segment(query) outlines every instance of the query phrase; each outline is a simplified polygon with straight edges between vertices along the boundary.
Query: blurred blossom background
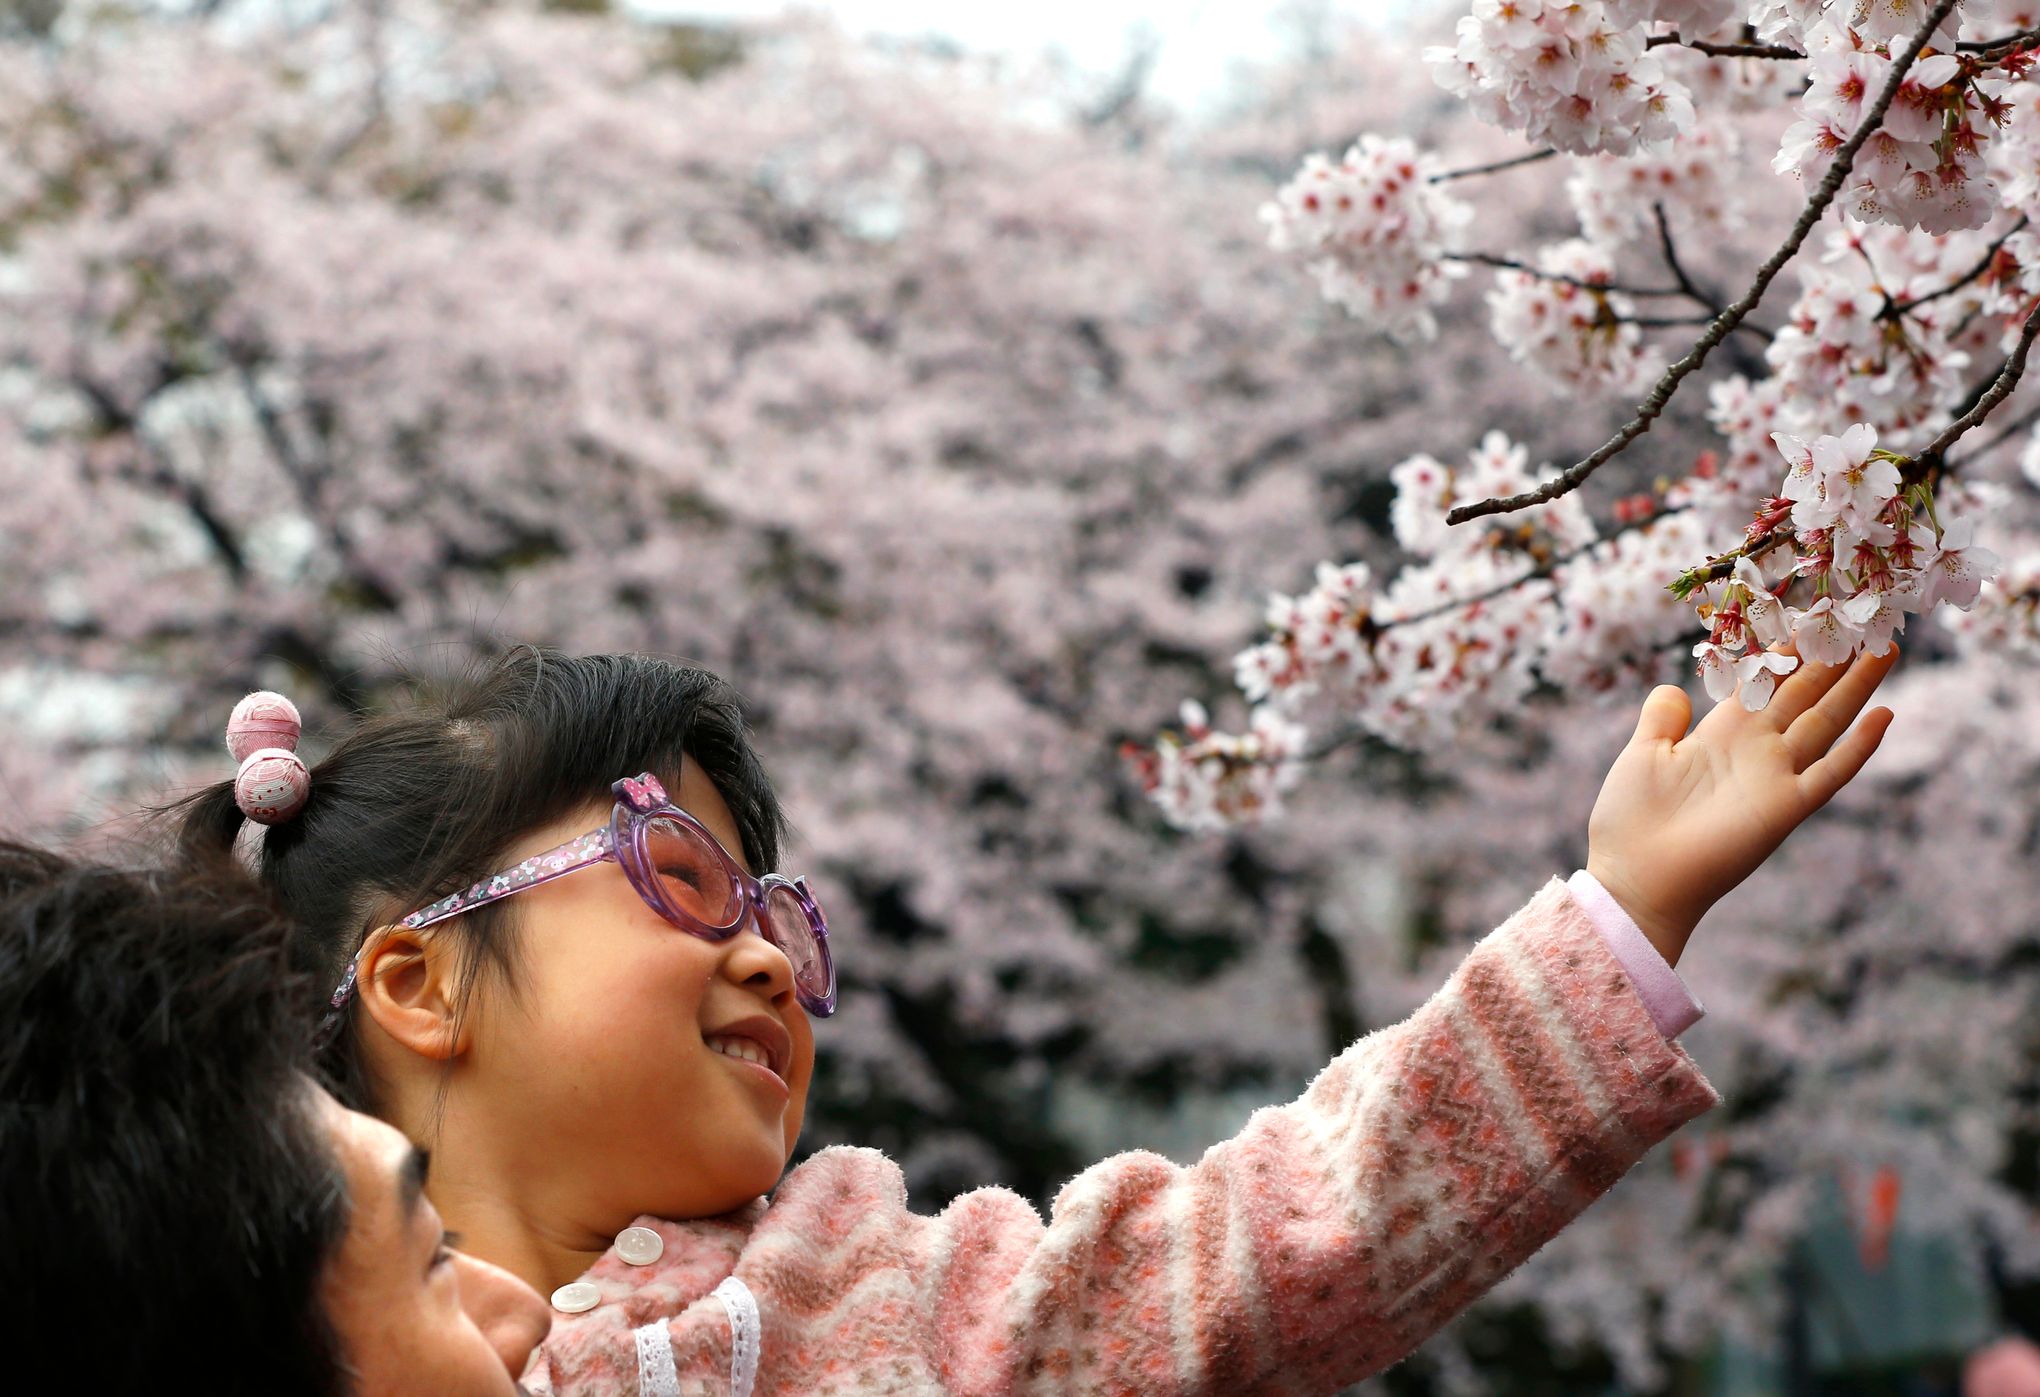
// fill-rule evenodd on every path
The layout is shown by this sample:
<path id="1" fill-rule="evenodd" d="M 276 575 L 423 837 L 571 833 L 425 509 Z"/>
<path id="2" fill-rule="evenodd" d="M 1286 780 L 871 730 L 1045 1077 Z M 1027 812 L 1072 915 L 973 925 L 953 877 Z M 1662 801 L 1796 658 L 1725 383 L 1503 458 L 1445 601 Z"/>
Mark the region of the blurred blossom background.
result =
<path id="1" fill-rule="evenodd" d="M 891 1152 L 926 1210 L 992 1181 L 1037 1200 L 1105 1152 L 1148 1147 L 1185 1163 L 1433 991 L 1475 938 L 1584 858 L 1587 811 L 1651 681 L 1688 676 L 1691 635 L 1594 700 L 1537 695 L 1492 729 L 1422 757 L 1356 740 L 1314 761 L 1279 822 L 1219 835 L 1169 829 L 1119 759 L 1193 697 L 1236 724 L 1230 657 L 1259 637 L 1268 593 L 1305 590 L 1318 560 L 1396 562 L 1388 469 L 1417 451 L 1457 460 L 1497 427 L 1542 460 L 1571 460 L 1629 415 L 1627 399 L 1555 393 L 1496 346 L 1476 293 L 1444 306 L 1435 343 L 1400 346 L 1355 324 L 1271 251 L 1256 212 L 1306 155 L 1379 131 L 1471 163 L 1521 151 L 1443 92 L 1415 56 L 1463 11 L 1453 4 L 764 4 L 611 6 L 607 0 L 271 0 L 152 6 L 0 0 L 0 828 L 86 842 L 133 837 L 132 810 L 230 772 L 220 733 L 239 694 L 273 687 L 305 710 L 310 753 L 410 668 L 505 640 L 669 653 L 720 671 L 741 690 L 840 945 L 844 1008 L 824 1029 L 804 1151 L 849 1141 Z M 2040 1043 L 2040 708 L 2030 667 L 1922 627 L 1890 688 L 1899 719 L 1871 770 L 1704 924 L 1680 968 L 1709 1014 L 1681 1040 L 1727 1098 L 1406 1365 L 1356 1391 L 1378 1394 L 1951 1393 L 1960 1357 L 2001 1330 L 2040 1327 Z M 1510 247 L 1571 236 L 1577 220 L 1549 166 L 1526 166 L 1482 190 L 1482 244 Z M 1688 401 L 1585 496 L 1595 512 L 1721 443 Z M 1693 267 L 1721 283 L 1769 247 L 1800 191 L 1765 174 L 1748 189 L 1750 230 L 1692 242 Z"/>

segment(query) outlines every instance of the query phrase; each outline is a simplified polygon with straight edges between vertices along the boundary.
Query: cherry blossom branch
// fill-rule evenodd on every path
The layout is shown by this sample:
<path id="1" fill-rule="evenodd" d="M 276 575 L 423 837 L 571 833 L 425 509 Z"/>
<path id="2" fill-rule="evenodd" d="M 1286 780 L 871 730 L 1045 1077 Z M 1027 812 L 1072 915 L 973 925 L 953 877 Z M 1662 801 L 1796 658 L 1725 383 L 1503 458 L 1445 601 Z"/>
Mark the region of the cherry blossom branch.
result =
<path id="1" fill-rule="evenodd" d="M 1723 311 L 1719 295 L 1703 287 L 1687 272 L 1679 255 L 1663 201 L 1653 202 L 1652 210 L 1665 263 L 1684 294 L 1701 305 L 1709 316 L 1717 316 Z M 1752 378 L 1759 376 L 1763 368 L 1761 360 L 1752 360 L 1745 349 L 1739 346 L 1730 350 L 1739 371 Z M 1755 334 L 1769 344 L 1776 336 L 1771 330 L 1745 322 L 1737 327 Z"/>
<path id="2" fill-rule="evenodd" d="M 1415 624 L 1500 597 L 1530 582 L 1551 578 L 1561 569 L 1627 533 L 1652 526 L 1670 516 L 1684 512 L 1687 506 L 1680 505 L 1622 522 L 1602 536 L 1538 565 L 1530 571 L 1467 597 L 1451 599 L 1419 612 L 1375 622 L 1375 630 L 1382 632 Z"/>
<path id="3" fill-rule="evenodd" d="M 1952 472 L 1960 465 L 1976 461 L 2017 435 L 2031 428 L 2036 422 L 2040 422 L 2040 405 L 2019 415 L 1980 444 L 1970 448 L 1959 462 L 1948 462 L 1947 469 Z"/>
<path id="4" fill-rule="evenodd" d="M 1673 297 L 1688 294 L 1680 288 L 1637 288 L 1616 283 L 1595 281 L 1547 271 L 1513 259 L 1486 253 L 1446 253 L 1440 260 L 1471 263 L 1496 269 L 1516 271 L 1543 280 L 1572 286 L 1589 291 L 1609 292 L 1638 297 Z"/>
<path id="5" fill-rule="evenodd" d="M 1919 307 L 1959 291 L 1987 274 L 1996 261 L 1999 253 L 2009 238 L 2021 231 L 2028 225 L 2029 217 L 2023 213 L 2014 224 L 1990 244 L 1977 264 L 1955 281 L 1933 292 L 1909 301 L 1900 301 L 1887 297 L 1884 307 L 1880 309 L 1878 319 L 1891 318 L 1911 312 Z"/>
<path id="6" fill-rule="evenodd" d="M 1676 32 L 1650 36 L 1646 40 L 1646 47 L 1679 46 L 1714 57 L 1751 58 L 1773 60 L 1804 60 L 1808 55 L 1789 46 L 1749 42 L 1725 43 L 1685 39 Z"/>
<path id="7" fill-rule="evenodd" d="M 2040 334 L 2040 302 L 2036 302 L 2024 323 L 2017 343 L 1986 390 L 1982 392 L 1966 410 L 1938 434 L 1914 459 L 1922 471 L 1945 467 L 1945 454 L 1949 447 L 1977 425 L 2013 391 L 2023 374 L 2029 351 L 2036 336 Z"/>
<path id="8" fill-rule="evenodd" d="M 1984 63 L 1994 62 L 2030 46 L 2040 39 L 2040 28 L 2030 28 L 1998 40 L 1958 42 L 1955 49 L 1960 53 L 1973 56 Z"/>
<path id="9" fill-rule="evenodd" d="M 1677 253 L 1675 242 L 1662 200 L 1652 203 L 1652 210 L 1666 264 L 1681 291 L 1707 308 L 1711 314 L 1718 315 L 1722 309 L 1719 298 L 1704 291 L 1686 271 Z"/>
<path id="10" fill-rule="evenodd" d="M 1732 575 L 1737 559 L 1747 558 L 1753 561 L 1794 537 L 1796 531 L 1787 524 L 1751 534 L 1740 547 L 1711 560 L 1699 568 L 1691 569 L 1683 573 L 1668 586 L 1682 601 L 1693 591 L 1709 582 Z"/>
<path id="11" fill-rule="evenodd" d="M 1560 153 L 1555 149 L 1547 148 L 1538 151 L 1486 164 L 1435 173 L 1428 177 L 1428 182 L 1435 184 L 1502 171 L 1555 157 Z"/>
<path id="12" fill-rule="evenodd" d="M 1633 325 L 1642 328 L 1663 328 L 1701 326 L 1711 323 L 1713 317 L 1705 315 L 1648 317 L 1615 315 L 1608 318 L 1612 323 Z M 1773 332 L 1755 324 L 1745 323 L 1734 327 L 1736 330 L 1754 334 L 1768 341 L 1774 338 Z"/>
<path id="13" fill-rule="evenodd" d="M 1903 55 L 1894 62 L 1885 83 L 1861 124 L 1836 152 L 1831 165 L 1782 244 L 1761 267 L 1744 295 L 1717 318 L 1686 354 L 1668 368 L 1638 408 L 1637 414 L 1600 448 L 1535 490 L 1458 507 L 1448 514 L 1447 523 L 1455 525 L 1489 515 L 1515 511 L 1550 502 L 1579 487 L 1599 467 L 1648 431 L 1683 381 L 1703 364 L 1713 349 L 1755 308 L 1782 267 L 1790 261 L 1838 194 L 1858 152 L 1882 122 L 1902 83 L 1929 37 L 1953 9 L 1957 0 L 1938 0 L 1919 29 L 1913 35 Z"/>
<path id="14" fill-rule="evenodd" d="M 1937 471 L 1946 473 L 1951 469 L 1945 458 L 1948 448 L 1980 423 L 2014 390 L 2023 374 L 2031 345 L 2040 331 L 2040 301 L 2036 303 L 2024 323 L 2019 340 L 1996 374 L 1975 391 L 1967 408 L 1924 447 L 1901 465 L 1901 485 L 1915 484 Z M 1682 599 L 1702 585 L 1731 575 L 1739 558 L 1754 560 L 1795 535 L 1790 524 L 1782 524 L 1750 536 L 1742 546 L 1681 575 L 1671 586 Z"/>
<path id="15" fill-rule="evenodd" d="M 1360 722 L 1348 722 L 1297 756 L 1299 763 L 1313 763 L 1321 761 L 1347 748 L 1359 745 L 1377 736 Z M 1661 654 L 1684 657 L 1696 640 L 1705 638 L 1708 629 L 1702 625 L 1696 625 L 1664 645 Z M 1668 510 L 1667 514 L 1678 511 Z"/>

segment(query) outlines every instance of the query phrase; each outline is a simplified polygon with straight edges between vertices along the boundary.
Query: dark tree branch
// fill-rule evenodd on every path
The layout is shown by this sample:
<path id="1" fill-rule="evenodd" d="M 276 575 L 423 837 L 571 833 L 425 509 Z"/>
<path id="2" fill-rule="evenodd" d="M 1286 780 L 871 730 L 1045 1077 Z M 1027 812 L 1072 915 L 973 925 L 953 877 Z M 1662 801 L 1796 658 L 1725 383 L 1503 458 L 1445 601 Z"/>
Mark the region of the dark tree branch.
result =
<path id="1" fill-rule="evenodd" d="M 1877 129 L 1927 39 L 1952 10 L 1957 0 L 1938 0 L 1919 30 L 1913 35 L 1903 55 L 1893 63 L 1884 86 L 1861 124 L 1837 151 L 1823 179 L 1782 244 L 1763 265 L 1742 297 L 1717 317 L 1688 353 L 1669 367 L 1638 408 L 1637 414 L 1600 448 L 1537 489 L 1511 497 L 1490 499 L 1451 510 L 1447 522 L 1454 525 L 1487 515 L 1511 512 L 1549 502 L 1579 487 L 1595 470 L 1649 430 L 1683 380 L 1703 364 L 1713 349 L 1756 307 L 1781 268 L 1797 254 L 1801 244 L 1838 194 L 1862 146 Z"/>
<path id="2" fill-rule="evenodd" d="M 395 611 L 399 598 L 362 562 L 350 531 L 324 508 L 320 477 L 299 454 L 279 413 L 257 381 L 251 356 L 230 345 L 223 348 L 236 373 L 263 438 L 277 464 L 294 487 L 305 510 L 313 519 L 324 521 L 352 583 L 360 589 L 364 600 L 377 611 Z"/>
<path id="3" fill-rule="evenodd" d="M 1994 63 L 2014 53 L 2033 45 L 2036 41 L 2040 41 L 2040 28 L 2030 28 L 1998 40 L 1959 42 L 1956 46 L 1957 51 L 1986 64 Z"/>
<path id="4" fill-rule="evenodd" d="M 1923 471 L 1945 467 L 1945 453 L 1954 443 L 1984 420 L 2016 387 L 2023 373 L 2030 348 L 2040 329 L 2040 302 L 2036 302 L 2024 322 L 2018 342 L 1988 385 L 1961 414 L 1937 435 L 1913 460 Z"/>
<path id="5" fill-rule="evenodd" d="M 1656 225 L 1665 262 L 1681 292 L 1706 307 L 1712 315 L 1718 315 L 1722 309 L 1719 297 L 1705 290 L 1686 272 L 1678 255 L 1663 202 L 1657 201 L 1652 204 L 1653 217 Z"/>
<path id="6" fill-rule="evenodd" d="M 1955 281 L 1926 295 L 1910 301 L 1897 301 L 1889 299 L 1879 313 L 1880 318 L 1888 318 L 1906 314 L 1922 306 L 1949 295 L 1973 283 L 1988 273 L 2008 239 L 2025 228 L 2030 220 L 2023 213 L 2014 224 L 1992 242 L 1976 265 Z"/>
<path id="7" fill-rule="evenodd" d="M 1501 270 L 1517 271 L 1539 279 L 1591 291 L 1608 292 L 1638 297 L 1657 297 L 1680 296 L 1686 294 L 1679 288 L 1640 288 L 1609 282 L 1597 282 L 1543 270 L 1513 259 L 1485 253 L 1446 253 L 1441 260 L 1466 262 Z"/>
<path id="8" fill-rule="evenodd" d="M 1946 468 L 1952 472 L 1978 460 L 2007 441 L 2034 426 L 2035 422 L 2040 422 L 2040 406 L 2036 406 L 2015 418 L 1980 444 L 1972 446 L 1958 461 L 1948 461 Z"/>
<path id="9" fill-rule="evenodd" d="M 231 580 L 238 588 L 250 572 L 244 547 L 203 483 L 181 475 L 140 429 L 140 416 L 156 393 L 186 377 L 177 367 L 159 360 L 149 387 L 142 394 L 140 405 L 132 409 L 119 402 L 105 386 L 75 366 L 69 382 L 90 403 L 105 432 L 127 435 L 147 458 L 149 468 L 138 477 L 141 482 L 154 487 L 183 505 L 217 552 Z"/>
<path id="10" fill-rule="evenodd" d="M 1790 61 L 1803 60 L 1807 57 L 1805 53 L 1787 46 L 1749 42 L 1735 43 L 1721 43 L 1697 40 L 1687 40 L 1675 33 L 1649 36 L 1646 40 L 1646 47 L 1675 46 L 1682 47 L 1714 57 L 1727 57 Z"/>
<path id="11" fill-rule="evenodd" d="M 1642 328 L 1656 328 L 1689 327 L 1710 324 L 1713 318 L 1705 315 L 1688 316 L 1666 316 L 1662 317 L 1618 316 L 1611 317 L 1615 323 L 1632 325 Z M 1735 327 L 1737 331 L 1753 334 L 1767 341 L 1774 337 L 1772 332 L 1763 327 L 1746 322 Z"/>
<path id="12" fill-rule="evenodd" d="M 1498 172 L 1552 158 L 1560 154 L 1556 149 L 1547 148 L 1538 151 L 1490 163 L 1440 172 L 1430 175 L 1427 182 L 1435 184 Z"/>
<path id="13" fill-rule="evenodd" d="M 1081 114 L 1083 125 L 1094 128 L 1108 125 L 1136 108 L 1145 95 L 1162 47 L 1158 32 L 1152 27 L 1142 26 L 1132 40 L 1126 57 L 1109 90 Z"/>

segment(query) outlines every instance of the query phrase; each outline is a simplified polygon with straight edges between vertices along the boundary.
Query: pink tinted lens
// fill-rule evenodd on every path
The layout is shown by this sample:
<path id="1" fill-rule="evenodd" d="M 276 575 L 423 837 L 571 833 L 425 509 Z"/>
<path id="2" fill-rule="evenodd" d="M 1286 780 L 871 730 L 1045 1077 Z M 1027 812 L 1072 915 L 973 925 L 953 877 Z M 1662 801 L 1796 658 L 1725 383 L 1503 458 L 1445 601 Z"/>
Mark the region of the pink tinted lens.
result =
<path id="1" fill-rule="evenodd" d="M 767 895 L 765 905 L 771 928 L 771 940 L 789 957 L 798 985 L 810 994 L 819 997 L 827 996 L 828 984 L 827 969 L 801 899 L 792 889 L 783 885 L 773 885 Z"/>
<path id="2" fill-rule="evenodd" d="M 737 887 L 717 850 L 693 828 L 669 817 L 655 817 L 645 824 L 645 848 L 649 873 L 656 879 L 666 898 L 687 916 L 710 927 L 724 927 L 736 917 Z"/>

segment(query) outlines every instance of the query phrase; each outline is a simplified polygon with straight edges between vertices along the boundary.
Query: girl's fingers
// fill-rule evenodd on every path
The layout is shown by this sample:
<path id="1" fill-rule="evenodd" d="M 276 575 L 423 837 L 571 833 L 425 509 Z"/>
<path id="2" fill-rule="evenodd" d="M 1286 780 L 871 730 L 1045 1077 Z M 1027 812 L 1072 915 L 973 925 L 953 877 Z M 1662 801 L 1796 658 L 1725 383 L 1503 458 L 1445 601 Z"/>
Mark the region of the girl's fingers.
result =
<path id="1" fill-rule="evenodd" d="M 1779 685 L 1770 702 L 1762 712 L 1762 716 L 1776 731 L 1785 732 L 1799 718 L 1831 691 L 1849 669 L 1848 665 L 1832 666 L 1803 661 L 1799 668 Z"/>
<path id="2" fill-rule="evenodd" d="M 1832 667 L 1835 673 L 1818 699 L 1785 728 L 1784 741 L 1795 770 L 1804 773 L 1820 760 L 1848 729 L 1897 659 L 1898 647 L 1894 644 L 1882 658 L 1861 652 L 1850 665 Z"/>
<path id="3" fill-rule="evenodd" d="M 1808 800 L 1809 812 L 1823 806 L 1858 774 L 1880 744 L 1893 718 L 1892 709 L 1880 708 L 1871 711 L 1831 751 L 1807 768 L 1799 777 L 1800 788 Z"/>
<path id="4" fill-rule="evenodd" d="M 1632 741 L 1638 743 L 1662 740 L 1676 743 L 1686 735 L 1692 712 L 1691 700 L 1682 687 L 1666 684 L 1655 687 L 1645 700 Z"/>

